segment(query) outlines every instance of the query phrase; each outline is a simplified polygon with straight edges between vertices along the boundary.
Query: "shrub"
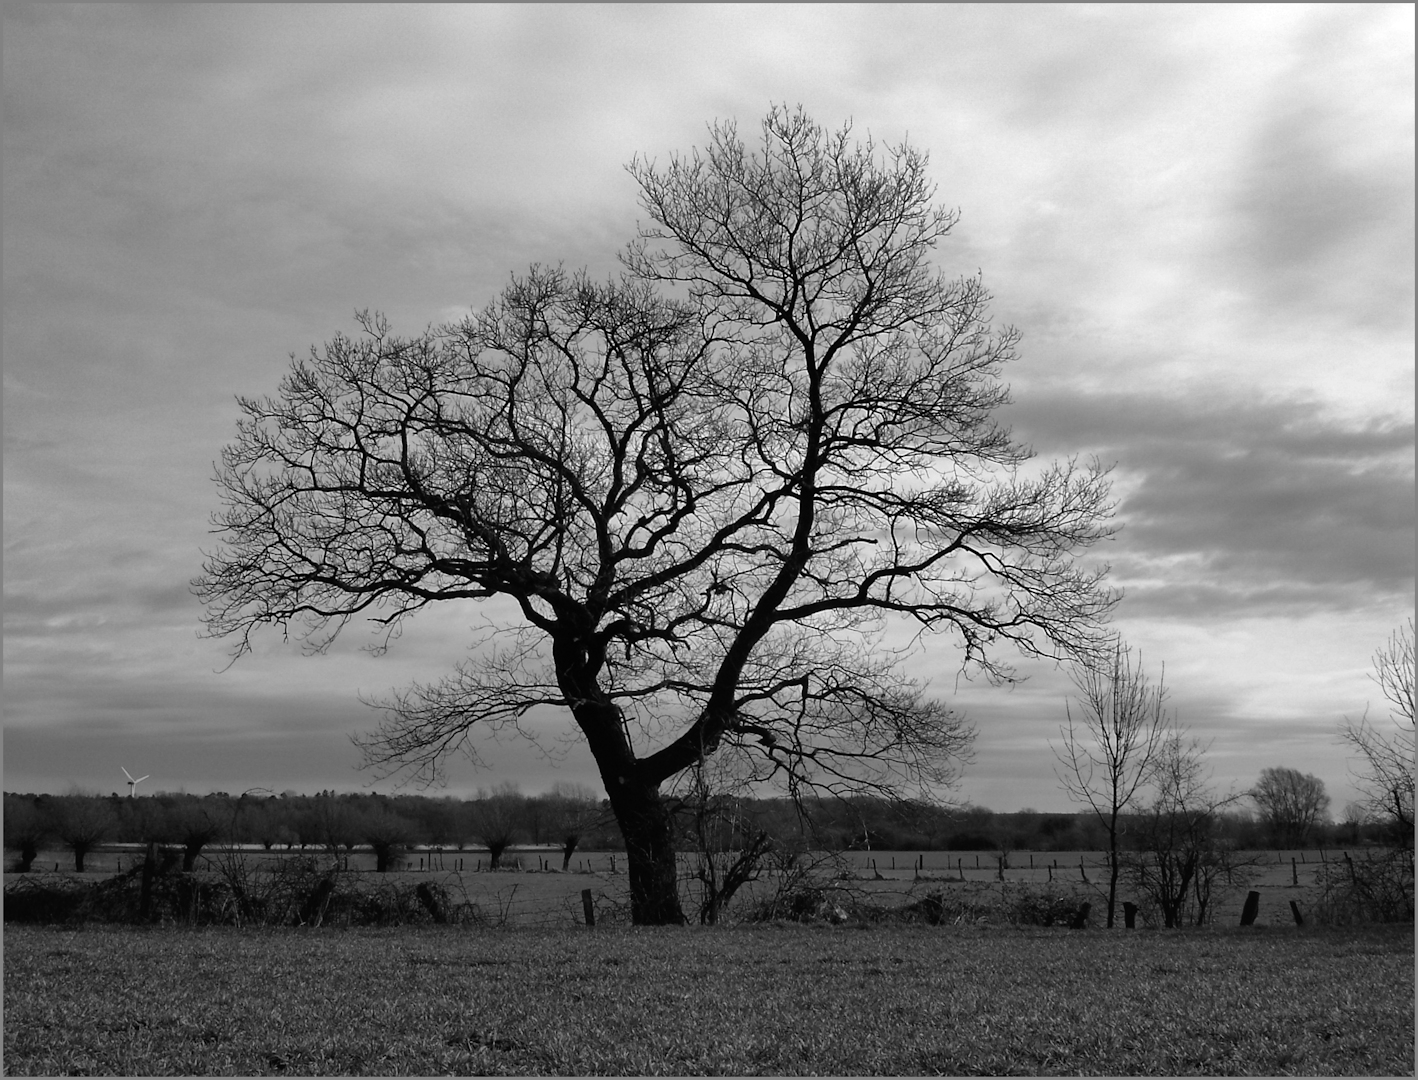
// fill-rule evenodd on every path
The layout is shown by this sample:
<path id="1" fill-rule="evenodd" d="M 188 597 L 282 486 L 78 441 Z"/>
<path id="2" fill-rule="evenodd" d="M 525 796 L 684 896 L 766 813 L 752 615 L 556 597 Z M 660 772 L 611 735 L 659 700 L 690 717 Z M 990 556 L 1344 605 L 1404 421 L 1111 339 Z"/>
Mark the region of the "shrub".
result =
<path id="1" fill-rule="evenodd" d="M 1083 904 L 1081 897 L 1053 889 L 1037 889 L 1026 886 L 1012 886 L 1006 885 L 1003 897 L 1003 914 L 1011 924 L 1044 926 L 1067 925 L 1075 920 Z"/>
<path id="2" fill-rule="evenodd" d="M 894 915 L 897 920 L 908 923 L 921 922 L 931 925 L 958 925 L 975 922 L 988 917 L 991 907 L 983 897 L 956 890 L 937 890 L 929 891 L 922 897 L 895 910 Z"/>
<path id="3" fill-rule="evenodd" d="M 1414 851 L 1409 848 L 1387 850 L 1381 856 L 1370 859 L 1350 859 L 1347 855 L 1343 861 L 1330 861 L 1321 866 L 1317 879 L 1323 890 L 1317 914 L 1322 921 L 1338 925 L 1346 925 L 1363 922 L 1412 922 L 1415 916 L 1414 871 Z"/>

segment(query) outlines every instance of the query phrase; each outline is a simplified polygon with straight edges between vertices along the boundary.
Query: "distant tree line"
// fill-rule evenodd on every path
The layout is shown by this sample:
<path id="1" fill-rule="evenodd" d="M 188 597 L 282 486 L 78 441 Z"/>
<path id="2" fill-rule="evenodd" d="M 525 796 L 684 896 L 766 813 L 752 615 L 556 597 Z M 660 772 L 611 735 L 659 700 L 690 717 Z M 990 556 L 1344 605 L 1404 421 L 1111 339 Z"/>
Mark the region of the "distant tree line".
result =
<path id="1" fill-rule="evenodd" d="M 373 853 L 379 870 L 393 869 L 401 855 L 415 848 L 450 851 L 483 850 L 494 869 L 506 851 L 522 844 L 557 848 L 567 869 L 576 850 L 620 851 L 624 842 L 607 805 L 582 787 L 561 786 L 546 794 L 526 795 L 506 787 L 472 798 L 366 794 L 194 795 L 165 793 L 136 797 L 4 793 L 4 839 L 13 870 L 28 871 L 42 849 L 70 852 L 75 870 L 83 871 L 86 857 L 104 843 L 156 843 L 172 850 L 190 871 L 204 852 L 219 844 L 255 845 L 272 852 Z M 697 827 L 695 846 L 717 851 L 738 850 L 765 833 L 777 845 L 810 846 L 819 850 L 974 851 L 1064 851 L 1108 849 L 1107 830 L 1092 813 L 994 812 L 978 806 L 948 807 L 861 797 L 796 804 L 786 799 L 735 798 L 709 831 L 684 807 L 683 828 Z M 1217 842 L 1238 849 L 1307 845 L 1359 845 L 1391 842 L 1383 823 L 1351 815 L 1337 824 L 1315 819 L 1301 836 L 1287 824 L 1282 835 L 1272 817 L 1236 810 L 1215 815 L 1211 834 Z M 1124 845 L 1137 846 L 1146 836 L 1144 815 L 1123 815 L 1121 831 Z"/>

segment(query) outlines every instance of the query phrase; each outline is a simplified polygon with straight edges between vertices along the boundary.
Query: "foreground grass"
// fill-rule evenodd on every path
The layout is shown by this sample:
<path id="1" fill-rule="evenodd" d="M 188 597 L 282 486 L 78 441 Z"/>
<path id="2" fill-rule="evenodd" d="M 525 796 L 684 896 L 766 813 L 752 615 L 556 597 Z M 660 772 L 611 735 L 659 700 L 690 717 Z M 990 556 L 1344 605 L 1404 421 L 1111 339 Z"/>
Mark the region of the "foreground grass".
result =
<path id="1" fill-rule="evenodd" d="M 1267 1074 L 1414 1075 L 1414 944 L 1412 927 L 1303 931 L 1292 928 L 1157 933 L 1002 929 L 775 927 L 667 930 L 623 929 L 470 931 L 447 928 L 320 931 L 291 930 L 55 929 L 7 926 L 4 941 L 4 1060 L 7 1074 L 805 1074 Z"/>

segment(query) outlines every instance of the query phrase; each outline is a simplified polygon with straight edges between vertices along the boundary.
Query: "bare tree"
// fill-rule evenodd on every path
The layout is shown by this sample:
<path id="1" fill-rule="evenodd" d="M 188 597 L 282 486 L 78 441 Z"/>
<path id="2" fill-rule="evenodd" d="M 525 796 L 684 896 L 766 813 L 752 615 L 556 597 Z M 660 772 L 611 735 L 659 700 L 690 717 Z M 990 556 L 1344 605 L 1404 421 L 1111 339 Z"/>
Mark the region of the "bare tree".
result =
<path id="1" fill-rule="evenodd" d="M 1254 800 L 1268 828 L 1273 844 L 1279 847 L 1300 846 L 1307 842 L 1315 826 L 1323 821 L 1330 802 L 1321 779 L 1289 768 L 1275 767 L 1263 769 L 1256 785 L 1248 794 Z"/>
<path id="2" fill-rule="evenodd" d="M 468 805 L 470 826 L 473 836 L 489 851 L 489 870 L 498 870 L 504 852 L 517 839 L 521 829 L 521 812 L 523 799 L 514 784 L 502 784 L 491 794 L 480 791 L 477 799 Z"/>
<path id="3" fill-rule="evenodd" d="M 1209 776 L 1204 763 L 1205 746 L 1173 725 L 1167 730 L 1156 749 L 1147 774 L 1152 800 L 1139 817 L 1139 848 L 1124 855 L 1126 867 L 1137 890 L 1160 909 L 1166 928 L 1181 927 L 1189 902 L 1195 901 L 1196 925 L 1202 925 L 1207 917 L 1212 884 L 1227 867 L 1227 853 L 1216 832 L 1217 814 L 1242 796 L 1235 793 L 1219 795 L 1208 786 Z"/>
<path id="4" fill-rule="evenodd" d="M 579 784 L 557 783 L 547 799 L 549 805 L 550 829 L 561 847 L 563 856 L 562 871 L 569 871 L 571 859 L 588 830 L 609 824 L 609 815 L 604 814 L 591 788 Z"/>
<path id="5" fill-rule="evenodd" d="M 991 417 L 1008 398 L 998 371 L 1015 356 L 1016 332 L 992 330 L 980 281 L 947 279 L 930 262 L 958 215 L 934 205 L 924 154 L 906 145 L 882 148 L 822 129 L 800 110 L 772 109 L 752 150 L 730 122 L 712 126 L 707 149 L 662 167 L 637 159 L 630 167 L 649 221 L 623 256 L 626 274 L 606 285 L 536 266 L 478 316 L 410 338 L 395 337 L 380 316 L 361 315 L 362 336 L 337 338 L 294 365 L 276 397 L 241 401 L 245 417 L 218 473 L 226 504 L 215 520 L 224 541 L 196 582 L 211 634 L 234 636 L 238 657 L 267 623 L 321 650 L 353 617 L 370 617 L 390 640 L 405 618 L 436 601 L 507 599 L 516 615 L 447 679 L 393 695 L 378 730 L 360 740 L 369 766 L 429 780 L 475 730 L 516 729 L 534 708 L 566 708 L 595 759 L 626 845 L 634 922 L 683 923 L 665 784 L 726 744 L 755 749 L 759 776 L 795 793 L 812 786 L 890 791 L 949 783 L 970 745 L 970 725 L 899 674 L 899 655 L 880 646 L 888 623 L 949 634 L 966 666 L 999 680 L 1013 677 L 999 646 L 1057 658 L 1090 649 L 1115 597 L 1075 558 L 1108 532 L 1108 479 L 1098 466 L 1026 468 L 1029 455 Z"/>
<path id="6" fill-rule="evenodd" d="M 369 844 L 376 858 L 376 872 L 383 873 L 397 868 L 398 859 L 419 837 L 419 825 L 382 802 L 375 802 L 354 817 L 354 826 L 365 843 Z"/>
<path id="7" fill-rule="evenodd" d="M 706 925 L 717 924 L 723 911 L 742 887 L 758 878 L 764 858 L 775 847 L 767 831 L 745 813 L 745 798 L 749 791 L 745 779 L 753 770 L 746 751 L 735 748 L 702 760 L 680 777 L 674 793 L 677 799 L 676 812 L 686 844 L 693 853 L 695 875 L 699 884 L 699 922 Z"/>
<path id="8" fill-rule="evenodd" d="M 310 799 L 308 805 L 299 817 L 299 832 L 302 845 L 313 844 L 323 849 L 332 856 L 338 855 L 342 849 L 346 851 L 361 840 L 362 824 L 360 817 L 348 798 L 336 795 L 333 791 L 322 791 Z"/>
<path id="9" fill-rule="evenodd" d="M 46 807 L 49 829 L 74 855 L 76 873 L 84 873 L 86 856 L 114 832 L 117 822 L 109 805 L 102 799 L 79 795 L 71 795 L 48 800 Z"/>
<path id="10" fill-rule="evenodd" d="M 1364 796 L 1363 805 L 1376 819 L 1388 822 L 1397 843 L 1411 850 L 1414 842 L 1415 742 L 1414 686 L 1415 676 L 1414 621 L 1410 618 L 1405 626 L 1394 631 L 1385 646 L 1375 653 L 1373 679 L 1390 705 L 1390 715 L 1396 730 L 1386 733 L 1370 723 L 1366 715 L 1357 722 L 1346 720 L 1340 736 L 1360 754 L 1361 763 L 1355 778 Z"/>
<path id="11" fill-rule="evenodd" d="M 1134 662 L 1130 648 L 1118 638 L 1103 663 L 1075 662 L 1071 675 L 1078 695 L 1078 719 L 1072 706 L 1067 707 L 1068 726 L 1061 728 L 1062 746 L 1052 748 L 1059 764 L 1054 770 L 1072 800 L 1088 806 L 1108 833 L 1109 871 L 1106 926 L 1114 927 L 1118 883 L 1120 875 L 1119 840 L 1127 812 L 1150 776 L 1154 761 L 1169 728 L 1163 705 L 1165 669 L 1154 686 L 1146 675 L 1140 653 Z"/>
<path id="12" fill-rule="evenodd" d="M 18 860 L 12 871 L 19 873 L 25 873 L 30 871 L 41 847 L 49 837 L 51 826 L 45 815 L 38 807 L 34 798 L 5 794 L 3 799 L 4 809 L 3 820 L 4 848 L 18 852 Z"/>
<path id="13" fill-rule="evenodd" d="M 183 872 L 190 872 L 195 869 L 196 861 L 203 849 L 221 838 L 225 829 L 224 818 L 231 815 L 222 813 L 223 808 L 211 804 L 211 800 L 184 798 L 175 803 L 167 812 L 168 821 L 166 830 L 183 849 Z"/>

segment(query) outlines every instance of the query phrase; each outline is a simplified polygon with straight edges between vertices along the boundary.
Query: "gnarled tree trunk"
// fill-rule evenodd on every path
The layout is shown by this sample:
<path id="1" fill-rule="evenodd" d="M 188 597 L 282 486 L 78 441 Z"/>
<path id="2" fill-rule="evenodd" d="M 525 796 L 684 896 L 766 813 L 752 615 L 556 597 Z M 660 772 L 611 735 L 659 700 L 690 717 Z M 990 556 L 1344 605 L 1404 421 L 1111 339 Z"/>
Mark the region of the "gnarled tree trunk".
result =
<path id="1" fill-rule="evenodd" d="M 638 925 L 679 925 L 687 922 L 680 904 L 677 865 L 670 812 L 657 787 L 628 781 L 611 788 L 611 804 L 626 844 L 631 901 L 632 922 Z"/>

